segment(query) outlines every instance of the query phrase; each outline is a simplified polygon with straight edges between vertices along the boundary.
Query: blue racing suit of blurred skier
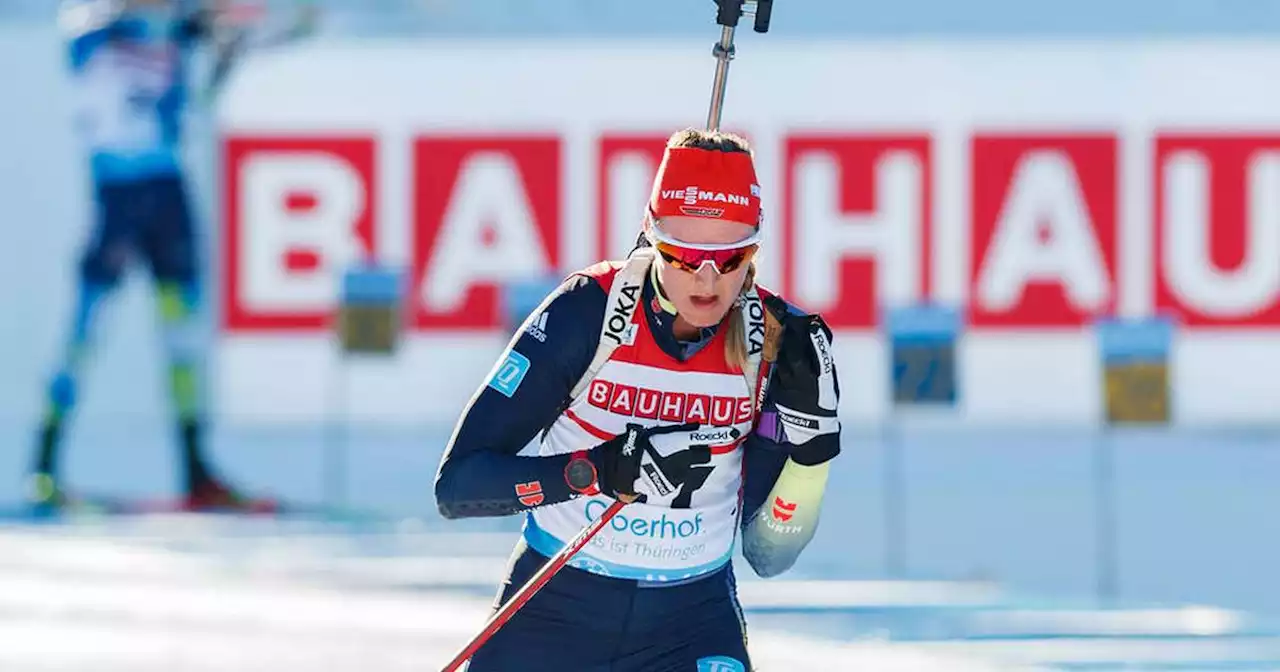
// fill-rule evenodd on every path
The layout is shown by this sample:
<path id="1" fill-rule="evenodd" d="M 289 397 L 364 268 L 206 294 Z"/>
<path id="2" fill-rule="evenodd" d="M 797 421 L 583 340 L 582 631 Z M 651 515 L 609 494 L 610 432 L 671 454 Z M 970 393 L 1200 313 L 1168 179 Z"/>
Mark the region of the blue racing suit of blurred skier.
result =
<path id="1" fill-rule="evenodd" d="M 62 504 L 64 494 L 57 481 L 57 455 L 65 420 L 76 405 L 81 369 L 90 352 L 97 322 L 105 302 L 134 261 L 144 264 L 153 282 L 167 360 L 170 397 L 176 419 L 176 437 L 181 444 L 186 493 L 198 503 L 230 503 L 230 492 L 211 473 L 200 450 L 203 416 L 201 359 L 196 320 L 202 301 L 199 249 L 181 155 L 182 125 L 190 90 L 187 71 L 194 47 L 210 33 L 212 15 L 204 11 L 182 12 L 176 0 L 76 0 L 63 3 L 58 21 L 67 41 L 69 66 L 76 99 L 76 128 L 88 160 L 93 211 L 78 264 L 78 294 L 65 353 L 48 387 L 46 410 L 40 429 L 32 496 L 38 504 Z"/>

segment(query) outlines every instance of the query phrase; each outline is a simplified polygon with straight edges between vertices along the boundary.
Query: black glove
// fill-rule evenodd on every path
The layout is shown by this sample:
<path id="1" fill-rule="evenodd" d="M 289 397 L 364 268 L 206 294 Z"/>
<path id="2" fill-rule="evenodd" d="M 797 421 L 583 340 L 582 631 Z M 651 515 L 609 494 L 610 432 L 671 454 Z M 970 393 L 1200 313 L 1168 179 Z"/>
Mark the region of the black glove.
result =
<path id="1" fill-rule="evenodd" d="M 840 425 L 837 415 L 839 392 L 836 368 L 831 350 L 832 332 L 819 315 L 801 313 L 776 296 L 770 296 L 763 302 L 782 326 L 781 342 L 767 395 L 777 410 L 780 439 L 793 446 L 791 456 L 798 464 L 815 465 L 831 460 L 840 452 Z"/>
<path id="2" fill-rule="evenodd" d="M 595 488 L 600 493 L 616 498 L 626 496 L 638 502 L 662 501 L 674 508 L 688 508 L 691 494 L 704 483 L 713 467 L 705 466 L 711 460 L 710 446 L 695 446 L 664 457 L 652 446 L 651 437 L 664 434 L 695 431 L 701 426 L 697 422 L 679 425 L 648 427 L 628 423 L 626 431 L 574 457 L 587 459 L 593 465 L 596 477 Z M 571 481 L 570 486 L 588 493 L 579 486 Z"/>

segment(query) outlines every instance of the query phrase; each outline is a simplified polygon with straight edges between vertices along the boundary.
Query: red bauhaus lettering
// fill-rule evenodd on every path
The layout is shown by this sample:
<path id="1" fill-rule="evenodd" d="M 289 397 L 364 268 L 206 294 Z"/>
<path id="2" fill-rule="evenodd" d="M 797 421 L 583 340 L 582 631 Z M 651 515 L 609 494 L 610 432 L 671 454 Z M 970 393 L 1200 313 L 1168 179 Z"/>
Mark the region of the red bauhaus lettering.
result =
<path id="1" fill-rule="evenodd" d="M 1159 131 L 1150 140 L 1136 131 L 986 131 L 932 136 L 930 128 L 883 133 L 834 129 L 759 139 L 781 164 L 762 163 L 761 186 L 772 228 L 768 258 L 779 260 L 778 290 L 808 310 L 820 311 L 837 330 L 875 330 L 882 326 L 881 307 L 930 301 L 960 306 L 968 325 L 987 331 L 1081 328 L 1099 315 L 1167 313 L 1188 327 L 1280 326 L 1280 131 L 1229 130 L 1191 133 Z M 562 275 L 602 254 L 615 259 L 631 248 L 667 132 L 492 132 L 480 129 L 395 140 L 400 134 L 228 135 L 224 142 L 223 330 L 322 333 L 331 327 L 342 269 L 363 259 L 407 265 L 406 328 L 422 333 L 466 329 L 492 334 L 504 328 L 502 292 L 512 283 Z M 721 399 L 687 410 L 688 398 L 637 389 L 625 406 L 640 418 L 702 416 L 717 424 L 730 412 Z M 588 402 L 606 409 L 619 393 L 612 385 L 590 387 Z M 731 410 L 735 423 L 750 420 L 749 405 Z"/>
<path id="2" fill-rule="evenodd" d="M 665 422 L 680 424 L 695 423 L 702 425 L 727 426 L 751 421 L 753 413 L 752 399 L 744 397 L 715 396 L 708 394 L 662 391 L 654 389 L 596 379 L 588 387 L 586 395 L 588 404 L 617 415 L 647 419 L 660 419 Z"/>
<path id="3" fill-rule="evenodd" d="M 597 256 L 601 259 L 624 258 L 633 247 L 652 188 L 652 183 L 663 155 L 667 134 L 620 134 L 610 133 L 600 137 L 598 148 L 597 185 Z"/>
<path id="4" fill-rule="evenodd" d="M 711 406 L 710 424 L 717 425 L 728 425 L 734 423 L 734 415 L 736 399 L 732 397 L 726 397 L 718 396 L 713 398 Z"/>
<path id="5" fill-rule="evenodd" d="M 684 422 L 687 397 L 686 393 L 668 392 L 664 392 L 663 395 L 660 417 L 663 421 L 676 423 L 680 423 Z"/>
<path id="6" fill-rule="evenodd" d="M 785 170 L 783 184 L 784 291 L 810 310 L 821 310 L 832 328 L 871 327 L 879 322 L 879 306 L 886 303 L 915 303 L 925 298 L 928 293 L 931 219 L 932 161 L 931 139 L 926 135 L 822 135 L 788 137 L 784 146 Z"/>
<path id="7" fill-rule="evenodd" d="M 685 416 L 685 422 L 696 422 L 700 424 L 708 424 L 711 402 L 711 395 L 691 394 L 688 397 L 688 405 Z"/>
<path id="8" fill-rule="evenodd" d="M 660 391 L 644 388 L 639 388 L 635 408 L 634 414 L 636 418 L 654 419 L 658 418 L 663 395 Z"/>
<path id="9" fill-rule="evenodd" d="M 636 398 L 638 390 L 636 386 L 616 384 L 611 398 L 609 404 L 609 411 L 616 414 L 629 416 L 633 414 L 635 409 Z"/>
<path id="10" fill-rule="evenodd" d="M 414 141 L 413 203 L 415 228 L 412 285 L 414 323 L 420 328 L 493 328 L 502 324 L 497 293 L 505 283 L 543 276 L 559 266 L 561 139 L 555 135 L 475 136 L 423 136 Z"/>
<path id="11" fill-rule="evenodd" d="M 609 402 L 612 398 L 614 385 L 612 382 L 597 379 L 592 381 L 588 389 L 588 402 L 592 405 L 608 411 Z"/>
<path id="12" fill-rule="evenodd" d="M 1156 308 L 1163 312 L 1179 315 L 1185 325 L 1280 325 L 1280 135 L 1160 133 L 1155 141 L 1154 198 L 1155 228 L 1153 256 L 1156 260 Z"/>
<path id="13" fill-rule="evenodd" d="M 1113 135 L 1032 136 L 983 134 L 972 139 L 972 255 L 969 306 L 970 322 L 976 326 L 1075 326 L 1109 310 L 1114 304 L 1117 251 L 1117 138 Z"/>
<path id="14" fill-rule="evenodd" d="M 226 239 L 222 270 L 224 326 L 229 330 L 317 330 L 327 328 L 338 298 L 337 278 L 342 267 L 376 251 L 377 179 L 375 141 L 370 136 L 310 136 L 276 137 L 231 135 L 225 139 L 224 208 Z"/>

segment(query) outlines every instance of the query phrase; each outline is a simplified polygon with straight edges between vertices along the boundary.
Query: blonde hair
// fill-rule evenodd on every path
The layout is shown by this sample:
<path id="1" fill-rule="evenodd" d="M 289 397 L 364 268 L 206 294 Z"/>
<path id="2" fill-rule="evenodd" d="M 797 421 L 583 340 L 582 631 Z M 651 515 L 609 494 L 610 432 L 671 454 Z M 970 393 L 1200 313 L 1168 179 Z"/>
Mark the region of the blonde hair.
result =
<path id="1" fill-rule="evenodd" d="M 727 327 L 729 331 L 726 335 L 726 362 L 733 371 L 742 372 L 746 367 L 748 356 L 745 334 L 745 326 L 741 307 L 736 303 L 730 310 L 729 319 Z M 749 266 L 742 289 L 743 295 L 754 286 L 756 268 L 754 260 Z"/>
<path id="2" fill-rule="evenodd" d="M 666 145 L 667 148 L 694 148 L 717 151 L 746 153 L 750 155 L 755 154 L 746 139 L 738 135 L 721 131 L 712 131 L 687 128 L 671 135 Z M 746 368 L 748 356 L 745 334 L 745 327 L 740 306 L 736 303 L 729 311 L 726 339 L 726 362 L 732 370 L 740 372 Z M 754 286 L 757 269 L 753 260 L 747 271 L 740 294 L 745 294 Z"/>

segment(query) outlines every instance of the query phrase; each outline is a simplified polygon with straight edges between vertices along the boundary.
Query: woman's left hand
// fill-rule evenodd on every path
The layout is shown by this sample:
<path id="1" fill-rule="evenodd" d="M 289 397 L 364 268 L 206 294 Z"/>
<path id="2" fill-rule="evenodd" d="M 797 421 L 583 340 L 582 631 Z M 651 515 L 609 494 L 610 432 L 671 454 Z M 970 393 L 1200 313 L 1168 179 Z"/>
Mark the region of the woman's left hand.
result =
<path id="1" fill-rule="evenodd" d="M 794 447 L 790 455 L 798 464 L 811 465 L 823 463 L 836 456 L 840 450 L 840 425 L 837 415 L 839 392 L 836 368 L 831 350 L 832 332 L 819 315 L 799 312 L 777 296 L 765 298 L 765 305 L 782 325 L 781 342 L 768 393 L 777 411 L 781 439 Z"/>

